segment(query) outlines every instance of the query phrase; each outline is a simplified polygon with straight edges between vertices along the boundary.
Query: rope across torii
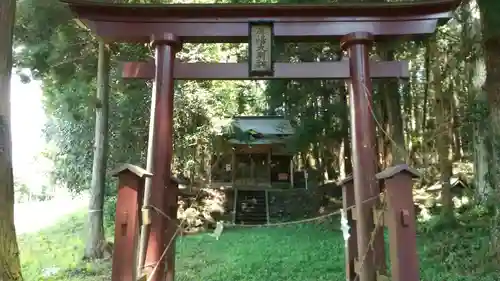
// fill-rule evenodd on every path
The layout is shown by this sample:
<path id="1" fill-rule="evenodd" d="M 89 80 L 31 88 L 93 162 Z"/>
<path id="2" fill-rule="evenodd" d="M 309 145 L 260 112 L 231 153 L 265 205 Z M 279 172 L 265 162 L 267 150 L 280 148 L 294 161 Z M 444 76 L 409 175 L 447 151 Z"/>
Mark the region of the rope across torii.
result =
<path id="1" fill-rule="evenodd" d="M 357 222 L 358 254 L 368 256 L 359 270 L 359 281 L 376 281 L 376 273 L 373 254 L 369 246 L 370 234 L 374 228 L 372 206 L 361 203 L 379 192 L 376 177 L 376 161 L 374 125 L 370 109 L 372 105 L 372 87 L 371 78 L 408 77 L 408 64 L 401 62 L 372 62 L 367 58 L 373 40 L 398 39 L 409 39 L 434 33 L 437 26 L 447 21 L 451 16 L 451 12 L 460 4 L 461 0 L 432 0 L 408 3 L 403 2 L 375 4 L 281 5 L 277 4 L 261 5 L 227 5 L 223 4 L 201 5 L 192 4 L 178 5 L 128 5 L 79 0 L 62 0 L 75 14 L 81 23 L 107 42 L 151 43 L 155 50 L 155 62 L 125 63 L 123 73 L 125 78 L 154 79 L 152 103 L 151 151 L 147 169 L 151 173 L 152 195 L 150 204 L 173 213 L 176 206 L 177 189 L 170 182 L 172 154 L 173 118 L 173 79 L 235 79 L 345 79 L 350 80 L 351 129 L 353 169 Z M 292 64 L 284 63 L 275 63 L 272 57 L 272 40 L 303 42 L 307 41 L 322 42 L 341 41 L 341 47 L 349 53 L 349 61 Z M 236 63 L 183 63 L 175 60 L 175 55 L 183 43 L 221 43 L 225 42 L 249 42 L 250 63 L 246 64 Z M 155 281 L 164 280 L 165 267 L 161 259 L 166 243 L 175 232 L 176 224 L 166 220 L 160 215 L 153 212 L 146 259 L 146 264 L 161 263 L 150 280 Z M 418 281 L 418 261 L 415 253 L 414 262 L 405 265 L 406 281 Z M 166 280 L 173 280 L 175 254 L 173 248 L 167 252 L 167 271 Z M 114 271 L 112 280 L 131 280 L 132 276 L 121 276 Z"/>

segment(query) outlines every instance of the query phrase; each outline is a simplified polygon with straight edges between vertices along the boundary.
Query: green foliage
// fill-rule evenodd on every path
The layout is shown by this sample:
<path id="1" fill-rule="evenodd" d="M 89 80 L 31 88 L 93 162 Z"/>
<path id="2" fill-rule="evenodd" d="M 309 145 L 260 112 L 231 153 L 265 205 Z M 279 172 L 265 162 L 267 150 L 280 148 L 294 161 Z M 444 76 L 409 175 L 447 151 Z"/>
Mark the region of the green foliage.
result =
<path id="1" fill-rule="evenodd" d="M 106 223 L 110 226 L 113 226 L 115 221 L 116 209 L 117 196 L 115 195 L 111 195 L 106 198 L 104 206 L 103 218 Z"/>
<path id="2" fill-rule="evenodd" d="M 30 195 L 30 191 L 27 185 L 18 181 L 17 179 L 14 179 L 14 183 L 15 199 L 16 203 L 21 203 L 25 201 L 25 200 L 29 200 Z"/>
<path id="3" fill-rule="evenodd" d="M 41 1 L 28 0 L 20 2 L 16 34 L 16 46 L 20 47 L 16 57 L 16 67 L 30 69 L 34 78 L 42 80 L 45 110 L 49 117 L 45 132 L 50 143 L 45 155 L 56 163 L 53 177 L 54 181 L 65 185 L 72 190 L 79 192 L 89 187 L 93 148 L 94 109 L 97 105 L 95 101 L 97 61 L 97 42 L 89 32 L 80 27 L 72 21 L 72 15 L 57 0 L 47 0 Z M 177 82 L 175 94 L 175 114 L 174 118 L 175 144 L 174 171 L 192 177 L 203 177 L 203 171 L 210 154 L 211 129 L 213 121 L 223 116 L 235 115 L 237 111 L 244 114 L 261 112 L 263 101 L 259 90 L 250 81 L 239 81 L 235 82 L 219 81 L 197 82 Z M 114 167 L 116 163 L 127 162 L 144 166 L 148 135 L 151 83 L 142 81 L 121 80 L 117 61 L 143 60 L 151 57 L 151 50 L 144 46 L 120 44 L 112 46 L 114 62 L 111 75 L 110 116 L 110 145 L 108 167 Z M 238 57 L 242 50 L 242 46 L 231 44 L 185 44 L 178 56 L 181 60 L 194 61 L 218 61 L 230 57 Z M 112 195 L 114 187 L 110 186 L 106 192 Z"/>
<path id="4" fill-rule="evenodd" d="M 54 181 L 65 184 L 72 190 L 80 191 L 88 188 L 91 170 L 95 99 L 95 80 L 97 65 L 97 44 L 92 35 L 77 25 L 68 10 L 55 0 L 26 0 L 20 2 L 16 34 L 16 46 L 21 47 L 16 57 L 16 66 L 30 69 L 33 77 L 43 81 L 44 103 L 49 119 L 45 132 L 51 143 L 45 154 L 55 162 Z M 267 101 L 271 106 L 270 112 L 277 112 L 292 118 L 297 125 L 299 138 L 294 141 L 298 150 L 308 151 L 311 143 L 323 144 L 339 142 L 341 138 L 339 117 L 346 111 L 345 104 L 334 103 L 338 98 L 338 87 L 342 82 L 330 83 L 323 81 L 295 83 L 290 81 L 269 83 L 265 95 L 262 94 L 266 84 L 246 81 L 215 81 L 199 82 L 188 81 L 177 83 L 175 97 L 175 147 L 174 170 L 193 178 L 204 177 L 204 171 L 212 149 L 211 130 L 214 121 L 221 117 L 242 114 L 262 114 L 265 110 Z M 110 135 L 109 168 L 120 162 L 128 162 L 144 165 L 145 161 L 148 121 L 150 84 L 139 81 L 123 81 L 119 76 L 116 61 L 139 60 L 151 56 L 151 51 L 146 47 L 126 44 L 112 45 L 114 64 L 111 82 Z M 244 60 L 246 56 L 246 46 L 238 44 L 184 44 L 183 49 L 178 56 L 183 61 L 217 61 L 228 59 Z M 338 49 L 331 49 L 322 44 L 293 44 L 288 46 L 282 46 L 282 61 L 332 60 L 337 56 Z M 282 109 L 277 108 L 278 104 L 285 105 Z M 320 107 L 317 99 L 323 99 Z M 112 193 L 113 188 L 109 187 L 108 193 Z"/>
<path id="5" fill-rule="evenodd" d="M 477 0 L 477 3 L 480 9 L 481 15 L 485 24 L 485 30 L 484 35 L 486 39 L 497 37 L 500 35 L 500 32 L 497 27 L 500 26 L 500 18 L 497 16 L 500 12 L 500 2 L 493 0 Z"/>
<path id="6" fill-rule="evenodd" d="M 438 264 L 434 268 L 447 272 L 453 272 L 456 277 L 448 280 L 467 280 L 468 276 L 477 276 L 487 280 L 493 280 L 492 272 L 495 272 L 497 258 L 491 248 L 489 228 L 490 222 L 495 213 L 483 207 L 474 207 L 459 215 L 455 221 L 446 220 L 436 217 L 420 226 L 424 238 L 421 241 L 427 255 L 426 261 Z"/>

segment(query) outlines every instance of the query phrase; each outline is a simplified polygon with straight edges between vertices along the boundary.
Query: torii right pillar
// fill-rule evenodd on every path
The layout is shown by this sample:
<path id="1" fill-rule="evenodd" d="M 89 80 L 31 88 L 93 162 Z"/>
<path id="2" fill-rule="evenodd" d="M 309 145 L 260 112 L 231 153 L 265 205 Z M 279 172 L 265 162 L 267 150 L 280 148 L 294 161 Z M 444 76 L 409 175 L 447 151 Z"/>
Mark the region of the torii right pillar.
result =
<path id="1" fill-rule="evenodd" d="M 348 52 L 351 78 L 349 98 L 350 108 L 352 158 L 353 164 L 354 196 L 357 220 L 356 225 L 358 261 L 360 265 L 358 276 L 360 281 L 377 281 L 376 269 L 372 238 L 375 227 L 372 213 L 375 201 L 370 199 L 379 194 L 376 176 L 377 168 L 375 142 L 375 131 L 372 101 L 372 85 L 369 66 L 369 53 L 374 37 L 368 32 L 356 32 L 346 35 L 341 42 L 341 47 Z"/>
<path id="2" fill-rule="evenodd" d="M 355 214 L 357 218 L 356 225 L 357 253 L 359 266 L 357 272 L 360 281 L 377 281 L 377 264 L 373 250 L 376 236 L 376 229 L 373 212 L 376 200 L 372 200 L 380 193 L 378 180 L 383 180 L 386 188 L 387 203 L 387 220 L 384 216 L 384 220 L 388 225 L 390 242 L 391 276 L 393 281 L 419 281 L 419 271 L 416 244 L 416 226 L 412 193 L 412 178 L 418 174 L 406 165 L 400 165 L 389 168 L 377 174 L 374 116 L 372 97 L 372 86 L 369 65 L 369 51 L 374 38 L 370 33 L 362 32 L 356 32 L 344 36 L 340 46 L 349 53 L 351 81 L 350 86 L 350 105 L 354 192 Z"/>
<path id="3" fill-rule="evenodd" d="M 171 211 L 167 203 L 176 203 L 177 195 L 177 186 L 171 184 L 171 166 L 173 150 L 173 113 L 174 91 L 174 80 L 173 75 L 175 54 L 180 47 L 180 39 L 173 34 L 165 32 L 159 36 L 152 36 L 152 44 L 155 49 L 155 80 L 153 89 L 152 108 L 152 123 L 153 135 L 151 136 L 152 144 L 152 158 L 147 161 L 152 171 L 151 188 L 152 195 L 150 204 L 161 210 Z M 175 226 L 170 217 L 166 218 L 158 212 L 153 212 L 151 219 L 151 228 L 147 245 L 144 271 L 149 274 L 148 280 L 157 281 L 166 279 L 172 281 L 174 277 L 173 258 L 173 244 L 176 237 L 165 237 L 165 233 L 174 235 L 175 231 L 168 229 Z M 167 270 L 165 273 L 165 259 L 172 262 L 166 266 Z"/>

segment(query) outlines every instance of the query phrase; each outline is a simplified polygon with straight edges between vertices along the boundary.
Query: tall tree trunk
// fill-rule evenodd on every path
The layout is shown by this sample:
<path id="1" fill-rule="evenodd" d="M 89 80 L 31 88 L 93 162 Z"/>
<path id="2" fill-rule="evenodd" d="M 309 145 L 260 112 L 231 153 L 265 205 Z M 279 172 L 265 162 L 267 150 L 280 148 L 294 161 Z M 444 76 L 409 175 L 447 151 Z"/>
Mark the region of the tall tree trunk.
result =
<path id="1" fill-rule="evenodd" d="M 469 90 L 467 99 L 468 103 L 473 105 L 473 109 L 474 115 L 472 127 L 473 134 L 472 139 L 472 151 L 474 167 L 474 184 L 476 195 L 480 202 L 487 203 L 488 195 L 492 194 L 493 189 L 488 179 L 490 171 L 489 162 L 488 130 L 486 125 L 488 124 L 488 107 L 486 91 L 482 88 L 485 81 L 486 71 L 484 63 L 484 58 L 479 58 L 466 65 L 467 86 Z M 462 33 L 462 42 L 466 42 L 470 41 L 472 37 L 471 32 L 475 32 L 473 27 L 474 23 L 469 26 L 464 26 Z M 471 3 L 465 7 L 467 13 L 469 13 L 468 18 L 470 20 L 473 7 Z M 465 45 L 471 49 L 474 47 Z M 463 140 L 467 140 L 467 137 L 463 137 Z"/>
<path id="2" fill-rule="evenodd" d="M 105 185 L 106 165 L 107 161 L 108 131 L 109 87 L 110 54 L 104 42 L 99 41 L 99 51 L 96 111 L 94 155 L 88 214 L 88 235 L 84 254 L 84 258 L 89 259 L 94 259 L 103 258 L 104 254 L 105 234 L 104 236 L 103 215 Z"/>
<path id="3" fill-rule="evenodd" d="M 398 164 L 405 163 L 407 158 L 407 152 L 405 144 L 402 116 L 400 102 L 402 101 L 396 97 L 400 96 L 397 81 L 391 81 L 386 83 L 386 92 L 385 94 L 387 105 L 388 124 L 390 129 L 389 136 L 391 139 L 390 141 L 391 153 L 390 165 L 394 165 Z"/>
<path id="4" fill-rule="evenodd" d="M 451 215 L 453 211 L 453 204 L 452 200 L 450 179 L 452 175 L 452 166 L 451 149 L 453 137 L 451 102 L 449 95 L 449 93 L 443 92 L 441 83 L 443 76 L 440 66 L 441 62 L 437 58 L 432 67 L 432 84 L 435 95 L 435 112 L 437 127 L 437 132 L 438 136 L 436 140 L 437 149 L 439 161 L 440 176 L 443 211 L 443 214 L 447 215 Z M 432 39 L 430 50 L 434 57 L 439 58 L 438 53 L 436 38 Z"/>
<path id="5" fill-rule="evenodd" d="M 324 124 L 323 135 L 321 147 L 323 148 L 324 162 L 325 178 L 328 180 L 335 178 L 335 161 L 333 156 L 338 154 L 331 154 L 336 150 L 335 147 L 339 144 L 332 137 L 331 131 L 332 117 L 329 109 L 331 108 L 331 92 L 333 91 L 327 82 L 325 81 L 322 89 L 324 89 L 321 94 L 322 98 L 321 104 L 322 120 Z"/>
<path id="6" fill-rule="evenodd" d="M 417 128 L 421 134 L 422 138 L 420 138 L 419 149 L 420 154 L 421 153 L 422 157 L 421 162 L 424 167 L 428 166 L 429 159 L 427 153 L 429 150 L 429 141 L 427 140 L 428 130 L 428 125 L 427 121 L 429 113 L 428 106 L 429 108 L 429 92 L 430 88 L 429 86 L 431 81 L 430 77 L 431 71 L 430 58 L 431 60 L 431 44 L 432 43 L 428 42 L 425 47 L 425 56 L 424 63 L 425 73 L 424 92 L 422 114 L 421 128 Z"/>
<path id="7" fill-rule="evenodd" d="M 14 25 L 16 0 L 2 0 L 0 3 L 0 281 L 16 281 L 23 280 L 21 272 L 18 247 L 14 222 L 14 188 L 12 164 L 12 146 L 10 122 L 10 84 L 12 64 L 12 52 L 13 30 Z"/>
<path id="8" fill-rule="evenodd" d="M 384 95 L 385 91 L 384 87 L 386 82 L 379 81 L 374 87 L 374 93 L 381 97 L 374 101 L 375 107 L 374 105 L 375 110 L 371 111 L 374 116 L 375 124 L 377 135 L 377 140 L 375 144 L 378 157 L 378 165 L 379 171 L 383 170 L 391 165 L 392 154 L 390 138 L 390 129 L 388 113 L 387 107 L 388 105 Z"/>
<path id="9" fill-rule="evenodd" d="M 463 149 L 461 129 L 462 127 L 461 116 L 460 111 L 463 106 L 461 106 L 458 96 L 459 95 L 453 94 L 454 98 L 452 104 L 452 109 L 453 115 L 452 119 L 453 129 L 453 161 L 461 161 L 463 157 Z"/>
<path id="10" fill-rule="evenodd" d="M 500 13 L 500 1 L 494 0 L 477 0 L 480 9 L 483 31 L 483 40 L 486 71 L 486 79 L 483 87 L 486 92 L 489 109 L 489 139 L 491 142 L 491 149 L 489 167 L 489 178 L 491 186 L 495 188 L 493 194 L 488 198 L 491 203 L 496 209 L 496 213 L 494 221 L 491 228 L 491 236 L 492 244 L 496 251 L 496 254 L 500 253 L 500 209 L 497 202 L 500 198 L 500 136 L 500 31 L 497 26 L 500 26 L 500 19 L 498 16 Z"/>
<path id="11" fill-rule="evenodd" d="M 373 109 L 371 109 L 371 113 L 373 117 L 374 121 L 375 131 L 375 143 L 374 143 L 376 155 L 377 171 L 383 170 L 386 166 L 385 163 L 388 152 L 386 144 L 387 142 L 387 136 L 385 133 L 387 126 L 387 119 L 385 107 L 385 100 L 382 98 L 380 98 L 380 91 L 382 83 L 378 81 L 373 84 Z M 378 61 L 380 59 L 377 57 Z"/>
<path id="12" fill-rule="evenodd" d="M 473 144 L 474 166 L 474 170 L 475 174 L 474 178 L 474 182 L 476 189 L 476 194 L 480 201 L 486 202 L 491 191 L 493 190 L 490 181 L 488 180 L 489 168 L 489 151 L 487 143 L 487 138 L 488 132 L 485 126 L 487 122 L 483 119 L 483 115 L 481 115 L 474 121 L 473 130 Z M 475 111 L 480 112 L 487 111 L 486 93 L 480 90 L 475 99 Z"/>
<path id="13" fill-rule="evenodd" d="M 484 88 L 487 94 L 487 99 L 489 107 L 489 119 L 492 147 L 492 160 L 489 165 L 492 165 L 491 174 L 491 185 L 496 187 L 500 182 L 500 171 L 498 168 L 500 164 L 500 96 L 500 32 L 497 27 L 500 22 L 498 15 L 500 12 L 500 2 L 493 0 L 479 0 L 478 2 L 481 13 L 481 18 L 483 26 L 483 31 L 486 72 L 486 78 Z"/>
<path id="14" fill-rule="evenodd" d="M 403 125 L 403 119 L 401 111 L 401 102 L 398 81 L 392 80 L 380 82 L 379 90 L 379 94 L 381 94 L 381 103 L 380 116 L 384 116 L 381 121 L 382 124 L 377 124 L 382 127 L 379 128 L 381 135 L 383 147 L 379 148 L 383 151 L 383 158 L 382 169 L 386 168 L 393 165 L 404 163 L 406 160 L 406 152 Z M 382 43 L 377 49 L 379 57 L 383 61 L 393 61 L 395 58 L 395 53 L 391 46 L 384 46 Z"/>

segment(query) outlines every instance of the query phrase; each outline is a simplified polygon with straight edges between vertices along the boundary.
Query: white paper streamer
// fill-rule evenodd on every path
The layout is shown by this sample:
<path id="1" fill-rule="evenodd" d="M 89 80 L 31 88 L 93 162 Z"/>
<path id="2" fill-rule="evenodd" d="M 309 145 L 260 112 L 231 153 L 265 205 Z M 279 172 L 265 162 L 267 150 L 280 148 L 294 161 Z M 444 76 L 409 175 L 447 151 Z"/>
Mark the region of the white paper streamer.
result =
<path id="1" fill-rule="evenodd" d="M 343 209 L 341 211 L 341 228 L 340 228 L 342 231 L 344 240 L 346 245 L 347 245 L 349 237 L 350 237 L 350 232 L 349 234 L 350 227 L 348 224 L 347 216 L 347 212 Z"/>

